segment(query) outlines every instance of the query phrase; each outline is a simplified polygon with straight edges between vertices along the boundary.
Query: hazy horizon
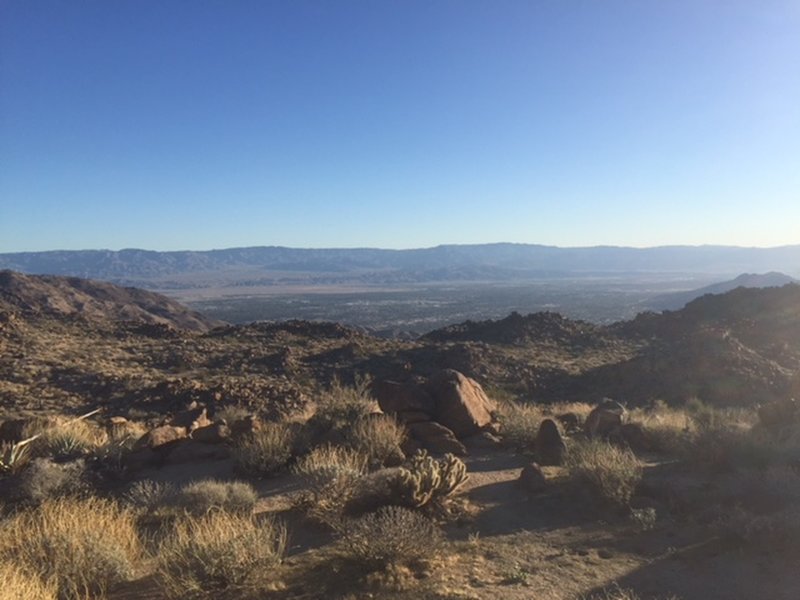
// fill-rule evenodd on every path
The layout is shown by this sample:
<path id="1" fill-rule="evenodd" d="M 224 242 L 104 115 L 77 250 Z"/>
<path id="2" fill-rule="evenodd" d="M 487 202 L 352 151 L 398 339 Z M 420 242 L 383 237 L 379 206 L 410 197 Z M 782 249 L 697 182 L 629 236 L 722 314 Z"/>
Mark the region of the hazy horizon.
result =
<path id="1" fill-rule="evenodd" d="M 185 249 L 253 247 L 405 249 L 506 240 L 562 247 L 700 245 L 771 247 L 800 244 L 800 4 L 791 0 L 676 2 L 430 2 L 383 3 L 343 1 L 193 3 L 5 0 L 0 13 L 0 252 L 110 248 Z"/>

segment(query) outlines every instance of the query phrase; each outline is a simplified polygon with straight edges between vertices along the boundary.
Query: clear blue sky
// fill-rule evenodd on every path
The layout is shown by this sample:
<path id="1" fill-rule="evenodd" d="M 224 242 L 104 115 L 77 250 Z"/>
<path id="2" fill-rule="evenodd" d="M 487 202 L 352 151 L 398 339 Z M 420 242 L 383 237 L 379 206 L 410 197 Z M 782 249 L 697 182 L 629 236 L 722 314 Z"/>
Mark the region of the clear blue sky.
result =
<path id="1" fill-rule="evenodd" d="M 714 243 L 767 246 L 800 242 L 800 0 L 640 0 L 410 1 L 0 0 L 0 251 L 95 248 L 201 249 L 270 244 L 303 247 L 422 247 L 441 243 L 526 242 L 566 246 L 691 244 Z"/>

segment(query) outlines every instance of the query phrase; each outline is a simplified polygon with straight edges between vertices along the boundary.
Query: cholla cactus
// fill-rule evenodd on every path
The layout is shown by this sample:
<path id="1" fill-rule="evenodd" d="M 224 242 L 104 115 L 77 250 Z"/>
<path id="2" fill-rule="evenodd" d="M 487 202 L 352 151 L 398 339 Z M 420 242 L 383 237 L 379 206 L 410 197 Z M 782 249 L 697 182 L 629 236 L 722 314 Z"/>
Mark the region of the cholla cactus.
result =
<path id="1" fill-rule="evenodd" d="M 447 496 L 453 493 L 467 481 L 469 476 L 464 462 L 452 454 L 447 453 L 439 463 L 441 482 L 439 486 L 439 494 L 443 496 Z"/>
<path id="2" fill-rule="evenodd" d="M 427 455 L 426 451 L 420 451 L 410 459 L 408 467 L 400 469 L 395 483 L 397 494 L 405 505 L 416 508 L 423 506 L 436 499 L 444 498 L 455 492 L 468 478 L 465 463 L 451 454 L 446 454 L 442 459 L 438 461 Z"/>

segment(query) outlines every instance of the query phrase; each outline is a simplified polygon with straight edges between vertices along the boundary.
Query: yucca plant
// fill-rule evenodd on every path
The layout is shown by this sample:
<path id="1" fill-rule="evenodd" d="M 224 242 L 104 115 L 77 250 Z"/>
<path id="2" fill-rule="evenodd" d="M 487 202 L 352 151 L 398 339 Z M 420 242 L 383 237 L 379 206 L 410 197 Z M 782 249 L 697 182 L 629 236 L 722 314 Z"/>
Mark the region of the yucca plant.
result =
<path id="1" fill-rule="evenodd" d="M 18 442 L 20 443 L 3 443 L 0 447 L 0 473 L 17 474 L 30 460 L 29 443 Z"/>

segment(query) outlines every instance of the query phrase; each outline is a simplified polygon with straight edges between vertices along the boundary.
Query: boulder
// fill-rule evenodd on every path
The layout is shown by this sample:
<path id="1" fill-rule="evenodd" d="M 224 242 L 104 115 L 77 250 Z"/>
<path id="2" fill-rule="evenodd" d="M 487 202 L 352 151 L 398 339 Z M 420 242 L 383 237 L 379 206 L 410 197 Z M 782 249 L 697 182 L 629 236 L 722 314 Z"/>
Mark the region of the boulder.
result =
<path id="1" fill-rule="evenodd" d="M 575 432 L 579 430 L 581 422 L 579 417 L 576 413 L 572 412 L 568 412 L 559 415 L 556 417 L 563 427 L 566 432 Z"/>
<path id="2" fill-rule="evenodd" d="M 465 447 L 456 437 L 453 431 L 441 424 L 436 422 L 422 422 L 408 425 L 409 434 L 422 445 L 425 449 L 434 454 L 438 454 L 451 453 L 458 456 L 464 456 L 468 453 Z"/>
<path id="3" fill-rule="evenodd" d="M 531 493 L 539 493 L 545 490 L 547 486 L 546 478 L 541 468 L 537 463 L 534 462 L 527 465 L 522 469 L 519 477 L 517 483 L 524 491 Z"/>
<path id="4" fill-rule="evenodd" d="M 145 434 L 135 442 L 133 449 L 137 450 L 145 448 L 150 449 L 155 449 L 170 443 L 186 438 L 188 434 L 186 428 L 172 425 L 163 425 L 151 430 Z"/>
<path id="5" fill-rule="evenodd" d="M 248 415 L 229 424 L 228 423 L 232 437 L 239 437 L 249 435 L 256 431 L 261 430 L 263 425 L 258 416 L 254 415 Z"/>
<path id="6" fill-rule="evenodd" d="M 490 400 L 477 382 L 452 369 L 447 369 L 439 372 L 429 379 L 426 387 L 434 402 L 434 419 L 451 430 L 457 438 L 461 438 L 476 434 L 492 422 L 491 411 L 495 409 L 494 403 Z"/>
<path id="7" fill-rule="evenodd" d="M 414 412 L 419 411 L 430 414 L 435 406 L 432 398 L 423 386 L 416 383 L 402 383 L 386 380 L 373 382 L 371 392 L 383 412 L 388 413 Z"/>
<path id="8" fill-rule="evenodd" d="M 566 452 L 566 445 L 555 421 L 548 418 L 541 422 L 535 441 L 535 454 L 539 464 L 547 466 L 558 466 L 563 463 Z"/>
<path id="9" fill-rule="evenodd" d="M 590 437 L 606 437 L 616 432 L 622 426 L 627 412 L 623 405 L 606 397 L 600 404 L 593 409 L 587 418 L 584 427 L 584 432 Z"/>
<path id="10" fill-rule="evenodd" d="M 650 437 L 644 427 L 637 423 L 624 423 L 618 430 L 618 436 L 622 442 L 634 450 L 646 451 L 651 449 Z"/>
<path id="11" fill-rule="evenodd" d="M 189 409 L 177 413 L 170 419 L 168 424 L 173 426 L 185 428 L 189 434 L 197 429 L 211 425 L 212 421 L 208 417 L 206 408 L 198 406 L 194 402 Z"/>
<path id="12" fill-rule="evenodd" d="M 28 425 L 29 421 L 24 419 L 15 419 L 11 420 L 7 420 L 0 423 L 0 442 L 7 443 L 15 443 L 20 441 L 23 439 L 25 427 Z"/>
<path id="13" fill-rule="evenodd" d="M 496 450 L 502 447 L 501 439 L 497 436 L 487 431 L 483 431 L 475 435 L 464 439 L 463 442 L 468 450 L 479 450 L 483 451 L 492 450 Z"/>
<path id="14" fill-rule="evenodd" d="M 404 411 L 396 413 L 397 421 L 403 424 L 409 424 L 430 421 L 433 419 L 429 413 L 419 411 Z"/>
<path id="15" fill-rule="evenodd" d="M 200 442 L 208 444 L 216 444 L 223 443 L 231 437 L 231 431 L 229 426 L 224 422 L 219 422 L 194 430 L 191 434 L 191 439 Z"/>
<path id="16" fill-rule="evenodd" d="M 218 460 L 226 459 L 230 457 L 230 450 L 225 446 L 214 444 L 209 444 L 200 442 L 193 439 L 181 439 L 169 445 L 166 461 L 172 464 Z"/>

